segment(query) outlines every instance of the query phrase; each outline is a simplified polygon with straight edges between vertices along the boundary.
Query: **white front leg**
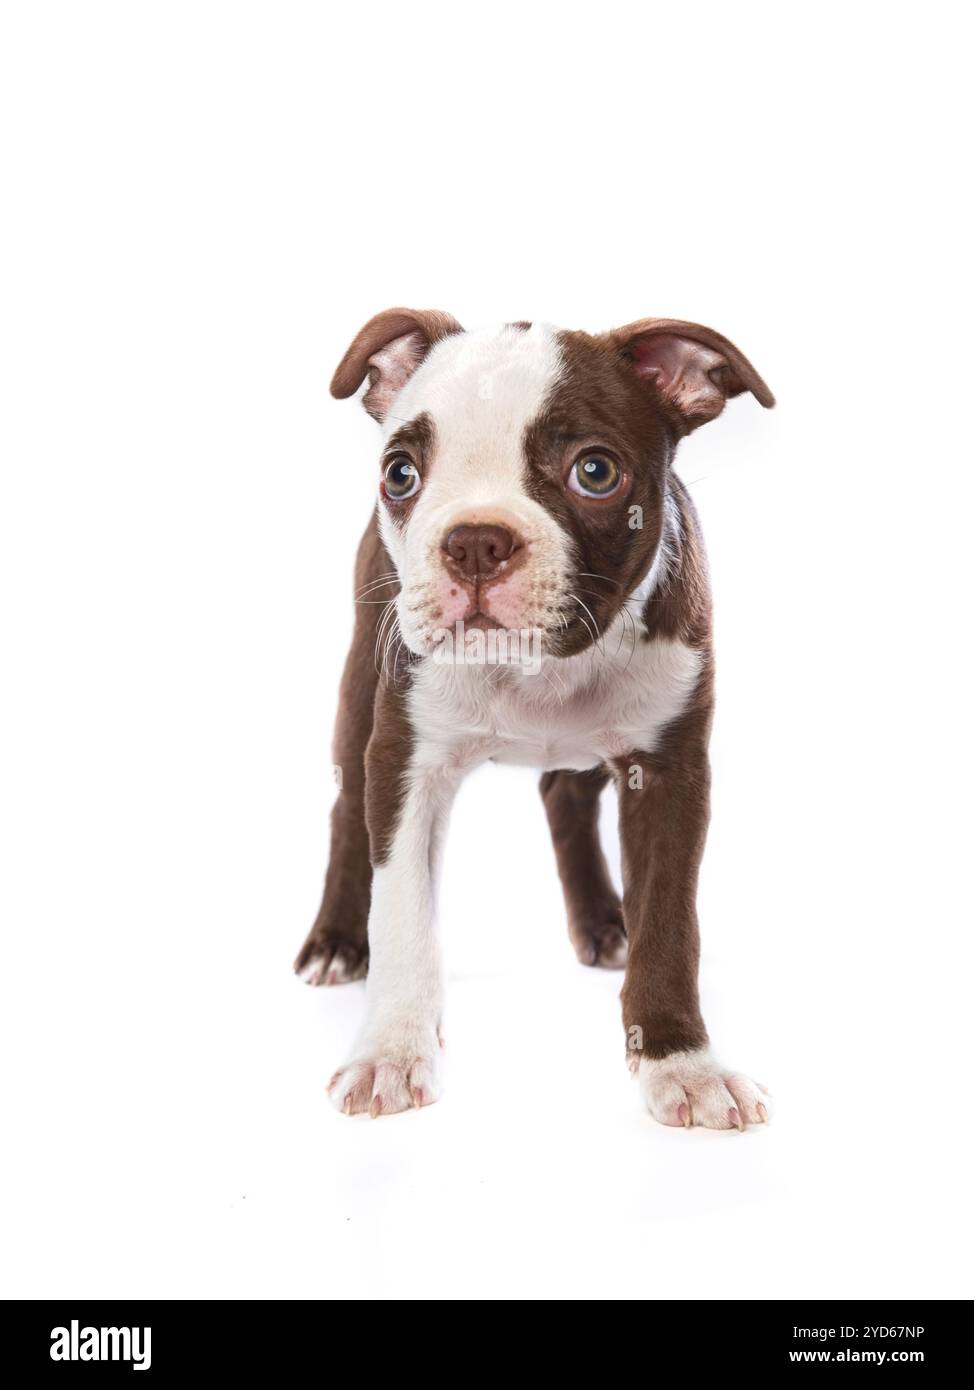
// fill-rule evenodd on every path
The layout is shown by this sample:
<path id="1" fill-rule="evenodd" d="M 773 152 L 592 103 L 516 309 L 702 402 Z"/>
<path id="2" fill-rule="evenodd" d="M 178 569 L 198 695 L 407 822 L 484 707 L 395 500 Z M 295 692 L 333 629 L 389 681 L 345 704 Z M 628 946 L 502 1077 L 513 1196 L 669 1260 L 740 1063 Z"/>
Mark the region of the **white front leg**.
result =
<path id="1" fill-rule="evenodd" d="M 336 1073 L 328 1088 L 334 1103 L 348 1115 L 368 1111 L 374 1117 L 432 1103 L 439 1096 L 439 1032 L 443 994 L 442 973 L 434 917 L 438 849 L 459 780 L 456 772 L 413 768 L 406 777 L 407 789 L 397 818 L 389 855 L 374 868 L 369 926 L 370 961 L 366 993 L 366 1017 L 355 1046 L 352 1060 Z"/>

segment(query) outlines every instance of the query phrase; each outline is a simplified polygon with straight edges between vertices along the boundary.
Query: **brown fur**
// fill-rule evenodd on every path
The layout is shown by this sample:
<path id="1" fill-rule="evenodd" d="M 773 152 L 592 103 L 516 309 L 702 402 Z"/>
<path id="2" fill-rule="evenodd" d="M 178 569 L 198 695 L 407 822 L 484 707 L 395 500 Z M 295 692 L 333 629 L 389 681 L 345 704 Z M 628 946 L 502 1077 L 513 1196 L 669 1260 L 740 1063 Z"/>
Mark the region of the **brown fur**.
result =
<path id="1" fill-rule="evenodd" d="M 364 598 L 357 605 L 353 638 L 342 677 L 333 745 L 333 762 L 340 771 L 341 785 L 331 816 L 331 844 L 323 898 L 313 926 L 294 963 L 297 971 L 313 970 L 315 983 L 324 983 L 333 967 L 337 978 L 354 978 L 365 973 L 368 955 L 367 928 L 372 876 L 365 816 L 366 786 L 365 750 L 371 737 L 378 678 L 375 650 L 377 628 L 385 610 L 382 604 L 398 590 L 396 584 L 379 590 L 369 587 L 393 568 L 378 532 L 377 518 L 374 512 L 358 548 L 355 570 L 355 594 Z"/>
<path id="2" fill-rule="evenodd" d="M 656 1058 L 706 1045 L 707 1037 L 699 1006 L 697 983 L 699 940 L 695 901 L 698 874 L 709 817 L 709 766 L 701 726 L 710 720 L 693 715 L 668 737 L 666 750 L 649 755 L 639 749 L 616 764 L 619 789 L 620 823 L 625 888 L 623 906 L 630 951 L 622 994 L 623 1022 L 630 1051 Z M 641 772 L 642 787 L 634 788 L 634 770 Z"/>
<path id="3" fill-rule="evenodd" d="M 406 791 L 406 779 L 414 742 L 414 732 L 405 706 L 409 677 L 407 668 L 382 672 L 377 693 L 373 731 L 366 752 L 366 816 L 372 864 L 376 867 L 386 862 L 398 824 Z"/>
<path id="4" fill-rule="evenodd" d="M 527 489 L 555 517 L 573 539 L 577 563 L 577 593 L 602 632 L 611 624 L 651 564 L 661 533 L 668 468 L 679 434 L 669 410 L 660 408 L 653 391 L 633 376 L 610 341 L 582 333 L 562 333 L 559 338 L 565 370 L 526 437 Z M 622 490 L 602 503 L 577 498 L 565 487 L 565 474 L 587 444 L 598 444 L 613 456 L 626 475 Z M 564 656 L 585 649 L 593 639 L 580 604 L 568 614 L 569 624 L 557 652 Z M 641 510 L 635 517 L 629 510 L 635 506 Z"/>
<path id="5" fill-rule="evenodd" d="M 611 881 L 599 838 L 599 812 L 601 791 L 609 782 L 609 771 L 602 768 L 580 773 L 563 770 L 544 773 L 539 784 L 552 837 L 568 918 L 569 935 L 579 960 L 586 965 L 620 966 L 625 958 L 625 936 L 621 901 Z"/>
<path id="6" fill-rule="evenodd" d="M 623 1018 L 629 1052 L 657 1058 L 706 1045 L 707 1035 L 700 1012 L 697 985 L 699 938 L 696 908 L 697 882 L 710 814 L 708 745 L 714 705 L 714 675 L 709 591 L 702 543 L 691 504 L 680 484 L 676 490 L 682 516 L 678 564 L 666 583 L 659 604 L 646 603 L 648 637 L 678 638 L 702 649 L 704 663 L 692 698 L 685 712 L 665 729 L 651 754 L 637 748 L 615 762 L 624 884 L 623 912 L 629 944 L 629 956 L 622 994 Z"/>

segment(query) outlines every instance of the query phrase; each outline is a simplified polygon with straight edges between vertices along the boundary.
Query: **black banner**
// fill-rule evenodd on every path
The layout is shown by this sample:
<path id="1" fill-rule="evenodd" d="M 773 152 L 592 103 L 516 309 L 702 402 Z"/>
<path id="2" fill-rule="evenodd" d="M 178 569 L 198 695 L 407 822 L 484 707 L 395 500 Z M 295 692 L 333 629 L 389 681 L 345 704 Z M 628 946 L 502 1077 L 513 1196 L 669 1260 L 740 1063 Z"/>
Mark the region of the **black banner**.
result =
<path id="1" fill-rule="evenodd" d="M 329 1376 L 334 1355 L 340 1362 L 360 1351 L 369 1359 L 395 1349 L 395 1334 L 360 1340 L 343 1309 L 336 1318 L 327 1305 L 310 1302 L 26 1302 L 3 1304 L 5 1370 L 15 1367 L 33 1383 L 38 1377 L 66 1384 L 111 1377 L 151 1377 L 151 1384 L 174 1384 L 188 1372 Z M 855 1368 L 864 1368 L 870 1376 L 906 1378 L 926 1369 L 962 1371 L 969 1311 L 968 1302 L 657 1302 L 643 1307 L 635 1340 L 629 1312 L 619 1317 L 617 1350 L 607 1347 L 604 1323 L 587 1318 L 579 1325 L 591 1331 L 577 1346 L 583 1357 L 616 1358 L 623 1349 L 627 1363 L 645 1351 L 647 1373 L 671 1368 L 689 1374 L 712 1368 L 729 1374 L 768 1370 L 858 1383 Z M 470 1335 L 476 1339 L 478 1373 L 486 1372 L 495 1356 L 499 1373 L 510 1374 L 510 1346 L 501 1327 L 485 1335 L 482 1321 Z M 420 1334 L 429 1314 L 405 1314 L 412 1330 L 403 1332 L 414 1366 L 416 1352 L 435 1351 L 440 1337 Z M 397 1314 L 383 1311 L 380 1325 L 399 1322 Z"/>

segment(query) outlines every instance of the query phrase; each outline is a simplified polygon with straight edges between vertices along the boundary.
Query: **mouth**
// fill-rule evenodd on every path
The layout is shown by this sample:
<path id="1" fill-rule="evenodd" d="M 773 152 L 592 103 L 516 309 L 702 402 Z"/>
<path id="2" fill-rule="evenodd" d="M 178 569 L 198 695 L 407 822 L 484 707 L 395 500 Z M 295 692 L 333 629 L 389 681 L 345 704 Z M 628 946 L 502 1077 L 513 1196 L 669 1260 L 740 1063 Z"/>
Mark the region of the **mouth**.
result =
<path id="1" fill-rule="evenodd" d="M 422 655 L 461 641 L 461 629 L 470 634 L 472 643 L 501 641 L 503 634 L 516 634 L 521 642 L 529 631 L 533 640 L 543 641 L 545 650 L 554 653 L 563 645 L 568 622 L 562 590 L 566 579 L 558 563 L 558 556 L 545 554 L 533 564 L 526 542 L 513 553 L 512 560 L 496 565 L 479 565 L 481 573 L 460 573 L 460 562 L 446 563 L 436 550 L 428 558 L 430 563 L 405 585 L 407 596 L 404 601 L 405 637 L 408 646 Z"/>
<path id="2" fill-rule="evenodd" d="M 476 605 L 471 611 L 460 620 L 465 628 L 485 631 L 490 630 L 501 630 L 504 626 L 488 612 Z"/>
<path id="3" fill-rule="evenodd" d="M 466 628 L 480 630 L 502 629 L 511 625 L 510 621 L 503 621 L 496 611 L 492 611 L 491 593 L 494 588 L 503 582 L 505 575 L 493 577 L 489 581 L 476 580 L 472 583 L 466 581 L 460 587 L 467 600 L 466 610 L 461 614 L 459 619 Z"/>

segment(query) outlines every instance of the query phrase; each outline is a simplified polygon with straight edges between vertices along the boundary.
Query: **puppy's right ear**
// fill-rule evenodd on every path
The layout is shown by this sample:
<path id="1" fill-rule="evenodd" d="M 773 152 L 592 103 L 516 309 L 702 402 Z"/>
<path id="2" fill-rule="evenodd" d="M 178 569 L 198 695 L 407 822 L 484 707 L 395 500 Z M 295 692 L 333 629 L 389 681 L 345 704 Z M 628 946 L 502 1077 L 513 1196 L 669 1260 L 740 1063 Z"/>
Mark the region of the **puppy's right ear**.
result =
<path id="1" fill-rule="evenodd" d="M 393 308 L 380 313 L 368 321 L 355 337 L 335 372 L 330 389 L 335 398 L 346 398 L 355 393 L 368 373 L 370 385 L 363 398 L 365 409 L 380 422 L 384 419 L 393 401 L 434 344 L 442 338 L 463 331 L 461 325 L 449 314 L 438 311 Z"/>

